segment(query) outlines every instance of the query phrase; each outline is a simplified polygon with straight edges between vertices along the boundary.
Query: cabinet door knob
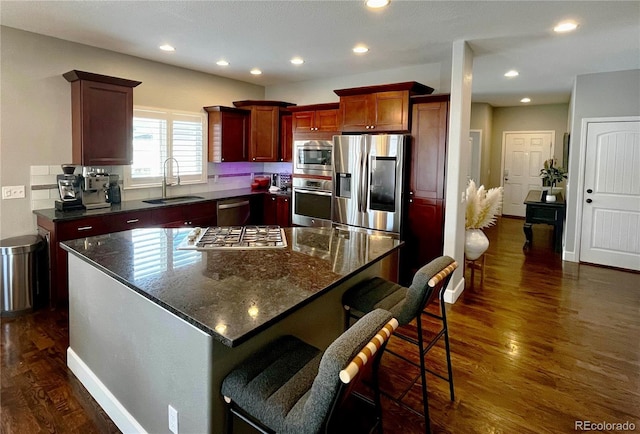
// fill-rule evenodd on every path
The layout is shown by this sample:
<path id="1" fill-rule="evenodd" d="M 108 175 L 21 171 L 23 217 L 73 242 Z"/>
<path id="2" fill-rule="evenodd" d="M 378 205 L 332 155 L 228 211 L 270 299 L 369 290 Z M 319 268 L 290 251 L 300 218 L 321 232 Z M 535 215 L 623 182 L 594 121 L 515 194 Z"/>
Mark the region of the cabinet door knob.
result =
<path id="1" fill-rule="evenodd" d="M 255 161 L 257 159 L 255 157 L 251 160 Z"/>
<path id="2" fill-rule="evenodd" d="M 413 199 L 409 199 L 409 202 L 412 203 L 413 201 Z"/>
<path id="3" fill-rule="evenodd" d="M 373 125 L 369 127 L 372 129 L 373 129 L 376 127 Z"/>

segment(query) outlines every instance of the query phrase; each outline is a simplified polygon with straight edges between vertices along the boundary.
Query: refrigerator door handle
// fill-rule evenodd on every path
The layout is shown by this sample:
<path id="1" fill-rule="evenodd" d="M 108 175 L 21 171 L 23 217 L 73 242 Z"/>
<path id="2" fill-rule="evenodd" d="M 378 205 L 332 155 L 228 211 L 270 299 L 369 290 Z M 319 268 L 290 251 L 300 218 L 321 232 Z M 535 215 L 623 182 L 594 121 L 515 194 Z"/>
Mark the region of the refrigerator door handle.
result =
<path id="1" fill-rule="evenodd" d="M 366 157 L 366 153 L 364 147 L 364 143 L 362 146 L 362 152 L 360 152 L 360 175 L 358 178 L 358 212 L 364 212 L 364 208 L 362 206 L 362 187 L 364 184 L 362 171 L 364 168 L 364 160 Z"/>
<path id="2" fill-rule="evenodd" d="M 367 203 L 369 188 L 369 150 L 367 149 L 364 156 L 364 164 L 362 172 L 362 180 L 361 184 L 362 188 L 361 201 L 361 212 L 365 213 L 368 211 L 367 207 Z"/>

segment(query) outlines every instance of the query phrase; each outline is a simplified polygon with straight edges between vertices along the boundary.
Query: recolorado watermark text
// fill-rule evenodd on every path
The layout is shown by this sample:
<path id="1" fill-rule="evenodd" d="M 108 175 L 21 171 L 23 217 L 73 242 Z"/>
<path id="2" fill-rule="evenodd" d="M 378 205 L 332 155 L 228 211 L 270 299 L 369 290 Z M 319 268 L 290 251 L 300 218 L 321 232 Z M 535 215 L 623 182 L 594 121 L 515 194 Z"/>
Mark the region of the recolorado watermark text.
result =
<path id="1" fill-rule="evenodd" d="M 633 423 L 628 421 L 622 422 L 596 422 L 585 420 L 576 420 L 574 423 L 574 430 L 579 431 L 634 431 L 637 426 Z"/>

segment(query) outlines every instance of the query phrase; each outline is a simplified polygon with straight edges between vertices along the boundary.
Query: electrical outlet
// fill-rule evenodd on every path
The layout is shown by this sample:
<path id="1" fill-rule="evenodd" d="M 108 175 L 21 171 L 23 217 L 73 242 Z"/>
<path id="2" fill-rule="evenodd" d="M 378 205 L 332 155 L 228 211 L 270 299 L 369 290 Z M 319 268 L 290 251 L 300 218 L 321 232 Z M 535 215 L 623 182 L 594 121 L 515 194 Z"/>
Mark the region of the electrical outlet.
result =
<path id="1" fill-rule="evenodd" d="M 2 186 L 2 199 L 12 199 L 25 198 L 25 188 L 24 184 L 19 186 Z"/>
<path id="2" fill-rule="evenodd" d="M 168 421 L 169 429 L 172 433 L 177 434 L 178 434 L 178 412 L 175 408 L 170 405 L 168 405 Z"/>

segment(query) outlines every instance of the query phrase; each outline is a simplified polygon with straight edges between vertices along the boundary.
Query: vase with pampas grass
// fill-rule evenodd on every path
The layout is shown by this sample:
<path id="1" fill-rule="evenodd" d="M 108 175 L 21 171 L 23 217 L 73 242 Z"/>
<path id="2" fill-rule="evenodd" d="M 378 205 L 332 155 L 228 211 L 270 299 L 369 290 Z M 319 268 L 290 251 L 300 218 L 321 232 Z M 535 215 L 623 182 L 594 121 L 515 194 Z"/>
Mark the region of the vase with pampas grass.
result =
<path id="1" fill-rule="evenodd" d="M 482 229 L 495 224 L 497 215 L 502 207 L 503 193 L 503 187 L 492 188 L 486 191 L 483 185 L 477 187 L 474 181 L 470 180 L 466 189 L 465 236 L 465 255 L 468 260 L 477 260 L 487 249 L 489 245 L 489 241 Z"/>

